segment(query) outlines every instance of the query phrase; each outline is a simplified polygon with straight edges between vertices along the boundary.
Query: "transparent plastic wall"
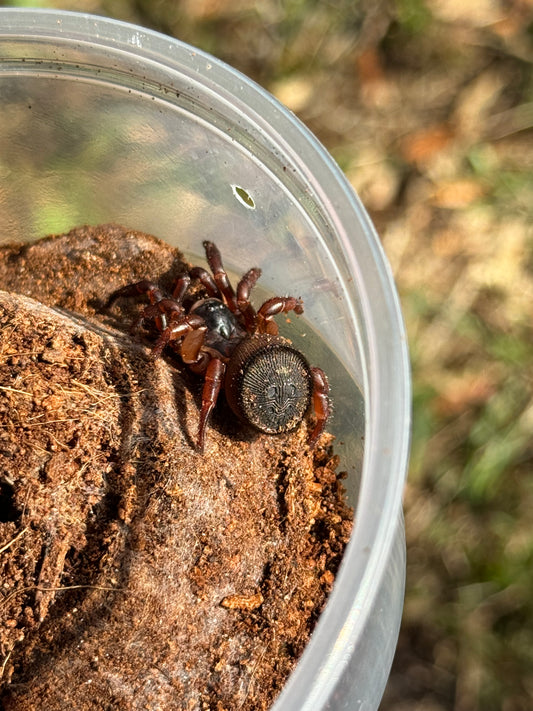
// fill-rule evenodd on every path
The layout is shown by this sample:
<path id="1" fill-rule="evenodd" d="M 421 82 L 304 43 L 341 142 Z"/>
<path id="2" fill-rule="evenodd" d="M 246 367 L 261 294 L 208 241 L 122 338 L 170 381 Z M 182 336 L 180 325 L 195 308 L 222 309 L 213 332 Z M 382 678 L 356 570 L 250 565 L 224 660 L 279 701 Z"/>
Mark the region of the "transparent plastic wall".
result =
<path id="1" fill-rule="evenodd" d="M 302 658 L 275 705 L 275 710 L 377 709 L 383 692 L 395 649 L 403 602 L 405 559 L 401 497 L 406 471 L 410 428 L 410 384 L 405 338 L 396 291 L 376 234 L 360 202 L 327 152 L 295 117 L 258 86 L 220 61 L 173 39 L 130 25 L 81 14 L 50 11 L 0 9 L 0 234 L 2 240 L 34 240 L 46 234 L 65 232 L 77 225 L 113 222 L 156 235 L 181 249 L 195 261 L 202 261 L 202 240 L 211 239 L 221 248 L 226 264 L 236 275 L 253 266 L 263 267 L 262 287 L 266 293 L 301 295 L 305 304 L 304 318 L 294 319 L 289 335 L 330 378 L 334 413 L 329 428 L 336 436 L 351 500 L 357 510 L 354 531 L 329 601 Z"/>

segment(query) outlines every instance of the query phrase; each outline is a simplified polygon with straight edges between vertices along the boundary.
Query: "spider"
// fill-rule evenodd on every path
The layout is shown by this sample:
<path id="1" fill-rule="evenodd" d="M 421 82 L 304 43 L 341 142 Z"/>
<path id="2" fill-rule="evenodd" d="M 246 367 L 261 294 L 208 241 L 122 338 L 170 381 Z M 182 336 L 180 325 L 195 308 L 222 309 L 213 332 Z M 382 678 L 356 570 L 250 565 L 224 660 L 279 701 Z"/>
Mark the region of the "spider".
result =
<path id="1" fill-rule="evenodd" d="M 223 266 L 220 252 L 213 242 L 204 240 L 203 244 L 211 273 L 197 265 L 177 278 L 171 296 L 166 296 L 155 283 L 145 280 L 122 287 L 112 293 L 107 302 L 109 308 L 118 298 L 146 295 L 150 301 L 132 326 L 133 333 L 146 321 L 151 322 L 158 335 L 151 352 L 154 358 L 159 357 L 165 347 L 171 348 L 191 371 L 204 376 L 196 449 L 203 452 L 208 421 L 223 387 L 229 406 L 240 419 L 263 433 L 276 434 L 288 432 L 296 428 L 312 408 L 316 419 L 308 438 L 309 447 L 315 446 L 330 413 L 328 378 L 320 368 L 311 367 L 302 353 L 292 346 L 291 341 L 279 335 L 274 316 L 287 312 L 303 313 L 303 304 L 300 298 L 275 296 L 265 301 L 256 312 L 250 301 L 250 293 L 262 273 L 260 269 L 252 268 L 244 274 L 234 290 Z M 183 304 L 192 279 L 198 279 L 208 296 L 197 301 L 188 309 Z"/>

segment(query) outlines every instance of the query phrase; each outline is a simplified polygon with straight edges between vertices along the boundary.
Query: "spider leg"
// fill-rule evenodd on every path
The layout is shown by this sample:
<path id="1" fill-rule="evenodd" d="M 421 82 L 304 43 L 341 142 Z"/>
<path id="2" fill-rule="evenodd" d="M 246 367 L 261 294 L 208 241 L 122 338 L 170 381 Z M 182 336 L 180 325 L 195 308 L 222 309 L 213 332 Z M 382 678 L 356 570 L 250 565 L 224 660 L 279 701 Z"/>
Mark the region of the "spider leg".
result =
<path id="1" fill-rule="evenodd" d="M 311 400 L 314 413 L 316 417 L 316 422 L 308 440 L 309 447 L 313 448 L 324 429 L 327 420 L 331 412 L 331 408 L 329 398 L 329 386 L 327 378 L 324 372 L 320 368 L 312 367 L 311 371 L 313 383 L 312 395 Z"/>
<path id="2" fill-rule="evenodd" d="M 172 295 L 174 300 L 181 304 L 184 297 L 190 284 L 191 278 L 189 274 L 181 274 L 177 279 L 173 288 Z"/>
<path id="3" fill-rule="evenodd" d="M 237 285 L 236 294 L 238 308 L 244 319 L 246 329 L 250 332 L 254 333 L 256 326 L 256 313 L 250 301 L 250 294 L 252 289 L 261 275 L 261 270 L 258 268 L 253 268 L 246 272 Z"/>
<path id="4" fill-rule="evenodd" d="M 210 360 L 207 366 L 202 394 L 202 402 L 197 439 L 197 450 L 202 453 L 204 449 L 206 427 L 210 415 L 217 401 L 221 388 L 226 369 L 226 365 L 219 359 L 215 357 Z"/>
<path id="5" fill-rule="evenodd" d="M 207 260 L 212 271 L 214 280 L 223 297 L 226 304 L 230 310 L 234 313 L 238 312 L 238 306 L 236 296 L 227 274 L 223 266 L 220 252 L 216 246 L 211 241 L 204 241 L 203 244 L 205 251 Z"/>
<path id="6" fill-rule="evenodd" d="M 209 296 L 222 300 L 222 295 L 219 290 L 217 285 L 214 280 L 212 275 L 208 271 L 201 267 L 194 267 L 190 269 L 189 274 L 191 278 L 197 278 L 205 288 Z"/>
<path id="7" fill-rule="evenodd" d="M 260 333 L 267 333 L 274 335 L 278 335 L 278 325 L 273 321 L 273 317 L 281 313 L 286 313 L 293 311 L 297 314 L 303 314 L 303 303 L 301 299 L 289 296 L 287 297 L 273 297 L 264 302 L 257 314 L 257 331 Z"/>
<path id="8" fill-rule="evenodd" d="M 249 303 L 251 289 L 254 287 L 261 275 L 261 269 L 257 268 L 252 268 L 243 275 L 237 286 L 237 300 L 239 305 L 244 302 Z"/>
<path id="9" fill-rule="evenodd" d="M 136 283 L 128 285 L 118 289 L 109 296 L 105 308 L 109 308 L 118 298 L 136 296 L 146 294 L 152 306 L 165 299 L 163 293 L 156 284 L 147 280 L 143 280 Z M 138 329 L 145 318 L 145 310 L 141 315 L 132 325 L 130 330 L 132 334 Z M 164 317 L 156 317 L 156 323 L 159 330 L 166 327 L 166 322 Z"/>
<path id="10" fill-rule="evenodd" d="M 154 345 L 152 349 L 152 358 L 155 359 L 160 356 L 165 346 L 170 345 L 172 346 L 174 341 L 181 339 L 189 333 L 204 326 L 204 322 L 202 318 L 194 315 L 186 316 L 182 313 L 174 312 L 174 318 L 171 317 L 169 324 L 161 333 Z"/>
<path id="11" fill-rule="evenodd" d="M 109 297 L 104 308 L 108 308 L 118 299 L 124 297 L 138 296 L 139 295 L 147 294 L 151 304 L 161 301 L 164 297 L 164 295 L 156 284 L 147 280 L 143 280 L 136 283 L 124 286 L 114 291 Z"/>
<path id="12" fill-rule="evenodd" d="M 172 299 L 162 298 L 156 302 L 147 306 L 141 313 L 139 317 L 134 321 L 130 329 L 131 333 L 135 333 L 145 320 L 154 319 L 157 329 L 162 332 L 167 329 L 169 321 L 175 320 L 183 314 L 183 307 Z"/>
<path id="13" fill-rule="evenodd" d="M 150 318 L 156 319 L 161 314 L 157 308 L 153 308 L 157 305 L 151 304 L 144 309 L 141 313 L 138 318 L 133 321 L 130 327 L 130 332 L 133 336 L 142 325 L 144 321 Z"/>

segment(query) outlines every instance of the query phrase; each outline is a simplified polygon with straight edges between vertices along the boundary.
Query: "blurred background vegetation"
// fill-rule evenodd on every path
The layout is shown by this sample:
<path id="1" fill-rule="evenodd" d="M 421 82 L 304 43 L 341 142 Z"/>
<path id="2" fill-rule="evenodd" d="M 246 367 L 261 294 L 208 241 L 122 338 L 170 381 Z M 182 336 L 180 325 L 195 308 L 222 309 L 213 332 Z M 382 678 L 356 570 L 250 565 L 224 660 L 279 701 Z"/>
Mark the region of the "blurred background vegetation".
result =
<path id="1" fill-rule="evenodd" d="M 293 110 L 330 150 L 363 200 L 378 229 L 400 290 L 410 343 L 414 381 L 414 424 L 411 466 L 405 497 L 408 561 L 405 614 L 396 657 L 382 711 L 528 711 L 533 708 L 533 236 L 531 227 L 533 214 L 533 0 L 195 0 L 61 0 L 4 4 L 91 12 L 141 24 L 202 48 L 252 77 Z"/>

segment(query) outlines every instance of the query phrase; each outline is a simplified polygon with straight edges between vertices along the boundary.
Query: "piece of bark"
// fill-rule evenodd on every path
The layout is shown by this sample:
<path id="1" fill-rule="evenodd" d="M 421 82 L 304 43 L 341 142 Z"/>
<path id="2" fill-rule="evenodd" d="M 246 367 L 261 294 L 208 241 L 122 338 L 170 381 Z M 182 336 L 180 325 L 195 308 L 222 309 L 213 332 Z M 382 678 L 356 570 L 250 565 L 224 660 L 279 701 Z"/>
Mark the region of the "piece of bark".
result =
<path id="1" fill-rule="evenodd" d="M 1 702 L 6 711 L 128 709 L 269 709 L 305 645 L 328 594 L 351 529 L 352 511 L 346 506 L 328 434 L 313 454 L 306 446 L 307 424 L 291 434 L 277 437 L 253 433 L 235 420 L 221 398 L 208 433 L 203 456 L 191 447 L 197 427 L 201 381 L 181 372 L 175 359 L 150 361 L 149 339 L 130 337 L 128 330 L 138 303 L 125 303 L 107 313 L 101 309 L 112 290 L 146 277 L 168 288 L 185 265 L 179 252 L 152 237 L 113 226 L 80 229 L 35 243 L 0 246 L 0 404 L 0 636 Z"/>

